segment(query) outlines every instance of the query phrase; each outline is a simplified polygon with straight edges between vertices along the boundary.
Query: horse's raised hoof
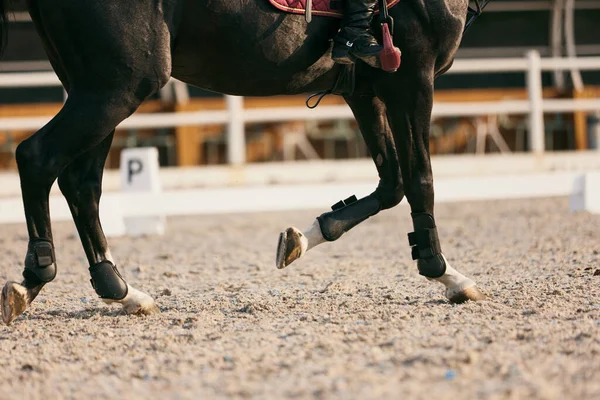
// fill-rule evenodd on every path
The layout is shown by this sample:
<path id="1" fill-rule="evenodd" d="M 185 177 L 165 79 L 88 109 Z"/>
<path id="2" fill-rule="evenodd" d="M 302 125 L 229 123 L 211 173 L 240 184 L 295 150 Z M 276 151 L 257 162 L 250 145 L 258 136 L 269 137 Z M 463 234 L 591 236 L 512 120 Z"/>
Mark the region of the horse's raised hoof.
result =
<path id="1" fill-rule="evenodd" d="M 277 269 L 283 269 L 302 256 L 305 252 L 308 246 L 308 241 L 302 232 L 292 226 L 280 234 L 277 249 L 276 262 Z"/>
<path id="2" fill-rule="evenodd" d="M 454 304 L 460 304 L 464 303 L 468 301 L 478 301 L 485 300 L 486 296 L 475 286 L 471 286 L 465 288 L 458 291 L 454 291 L 448 290 L 446 295 L 450 302 Z"/>
<path id="3" fill-rule="evenodd" d="M 122 305 L 123 309 L 127 314 L 136 315 L 148 315 L 160 313 L 160 310 L 150 296 L 128 285 L 128 292 L 126 297 L 121 300 L 101 299 L 107 304 L 111 304 L 118 303 Z"/>
<path id="4" fill-rule="evenodd" d="M 24 312 L 28 305 L 28 293 L 27 289 L 18 283 L 9 280 L 5 285 L 0 295 L 0 304 L 3 322 L 8 325 L 16 318 Z"/>

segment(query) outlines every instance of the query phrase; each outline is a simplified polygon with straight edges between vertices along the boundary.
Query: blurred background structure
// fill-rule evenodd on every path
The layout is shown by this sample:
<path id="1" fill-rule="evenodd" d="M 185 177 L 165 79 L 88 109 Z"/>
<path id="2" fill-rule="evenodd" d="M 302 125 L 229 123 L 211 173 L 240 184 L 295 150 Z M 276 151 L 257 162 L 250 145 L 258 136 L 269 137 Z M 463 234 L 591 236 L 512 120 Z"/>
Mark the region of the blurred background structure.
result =
<path id="1" fill-rule="evenodd" d="M 479 174 L 481 156 L 473 159 L 466 156 L 496 153 L 507 157 L 492 156 L 486 168 L 498 172 L 523 173 L 514 165 L 529 165 L 526 172 L 563 168 L 600 169 L 600 94 L 600 0 L 494 0 L 466 35 L 453 68 L 437 80 L 431 138 L 432 155 L 461 155 L 459 168 L 445 159 L 444 164 L 464 175 Z M 159 94 L 148 100 L 135 115 L 119 126 L 107 164 L 108 169 L 119 168 L 120 153 L 125 147 L 158 147 L 161 167 L 194 167 L 227 164 L 238 166 L 259 163 L 279 168 L 281 161 L 293 166 L 304 159 L 303 165 L 325 160 L 355 159 L 370 163 L 369 155 L 349 109 L 340 97 L 328 96 L 316 110 L 308 110 L 304 105 L 306 95 L 264 98 L 224 96 L 194 88 L 173 79 Z M 8 47 L 0 64 L 0 168 L 8 172 L 16 170 L 14 152 L 17 145 L 49 120 L 60 108 L 65 95 L 46 58 L 39 39 L 22 2 L 16 1 L 10 18 Z M 208 168 L 199 168 L 192 174 L 188 168 L 172 175 L 180 180 L 179 186 L 213 186 L 245 183 L 229 178 L 223 181 Z M 542 156 L 553 161 L 530 166 L 526 158 L 509 158 L 515 154 Z M 350 164 L 355 178 L 362 180 L 361 163 Z M 310 170 L 316 180 L 336 168 Z M 552 153 L 574 151 L 567 156 L 552 159 Z M 434 164 L 435 176 L 446 173 Z M 368 174 L 374 174 L 374 168 L 368 167 Z M 111 187 L 109 173 L 107 187 Z"/>
<path id="2" fill-rule="evenodd" d="M 536 50 L 542 58 L 555 57 L 585 58 L 600 55 L 600 1 L 552 0 L 497 0 L 492 2 L 464 39 L 453 72 L 438 79 L 436 86 L 436 101 L 438 108 L 432 126 L 431 154 L 444 154 L 525 151 L 531 150 L 530 116 L 525 111 L 526 103 L 509 103 L 515 100 L 532 100 L 528 91 L 528 74 L 540 74 L 532 69 L 525 59 L 527 51 Z M 319 118 L 311 118 L 311 113 L 303 112 L 307 119 L 293 120 L 293 109 L 280 116 L 281 121 L 257 117 L 246 118 L 243 154 L 233 155 L 232 146 L 240 153 L 240 144 L 231 143 L 227 116 L 216 114 L 205 123 L 185 125 L 174 119 L 171 126 L 153 128 L 151 123 L 130 125 L 118 131 L 108 167 L 117 168 L 120 149 L 133 146 L 156 146 L 160 150 L 161 166 L 185 166 L 220 164 L 229 162 L 259 162 L 304 159 L 331 159 L 368 157 L 367 151 L 349 112 L 341 112 L 342 118 L 328 119 L 326 105 L 343 105 L 343 99 L 331 96 L 313 113 Z M 38 37 L 22 2 L 16 2 L 9 27 L 8 47 L 0 65 L 0 167 L 14 170 L 14 147 L 35 130 L 35 123 L 45 120 L 32 118 L 55 115 L 63 100 L 63 92 L 53 74 Z M 544 111 L 543 147 L 547 150 L 582 150 L 598 148 L 600 106 L 594 104 L 577 110 L 567 105 Z M 560 70 L 548 64 L 541 74 L 544 99 L 584 99 L 600 97 L 600 62 L 590 64 L 564 64 L 570 68 Z M 227 110 L 226 98 L 173 81 L 157 96 L 145 103 L 138 113 L 177 113 L 195 111 Z M 244 98 L 241 108 L 264 111 L 266 117 L 277 114 L 277 107 L 302 107 L 305 96 L 266 98 Z M 28 117 L 30 122 L 21 124 L 5 118 Z M 456 106 L 457 111 L 443 106 Z M 162 125 L 170 124 L 162 119 Z"/>

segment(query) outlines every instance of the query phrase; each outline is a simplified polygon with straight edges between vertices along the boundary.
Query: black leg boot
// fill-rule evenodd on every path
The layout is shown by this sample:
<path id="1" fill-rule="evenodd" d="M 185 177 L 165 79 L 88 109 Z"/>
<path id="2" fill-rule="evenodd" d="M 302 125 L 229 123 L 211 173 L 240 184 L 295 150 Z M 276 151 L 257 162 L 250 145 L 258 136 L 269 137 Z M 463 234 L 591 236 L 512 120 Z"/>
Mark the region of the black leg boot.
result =
<path id="1" fill-rule="evenodd" d="M 446 271 L 446 263 L 442 253 L 434 218 L 431 214 L 423 213 L 412 213 L 413 224 L 415 231 L 409 234 L 409 243 L 412 248 L 412 259 L 418 261 L 417 265 L 420 274 L 428 278 L 438 278 L 444 275 Z"/>
<path id="2" fill-rule="evenodd" d="M 359 59 L 376 68 L 380 68 L 379 53 L 384 49 L 376 40 L 370 28 L 377 0 L 344 0 L 344 16 L 342 22 L 342 27 L 340 31 L 334 39 L 334 46 L 332 52 L 332 58 L 336 63 L 347 64 L 352 63 Z"/>

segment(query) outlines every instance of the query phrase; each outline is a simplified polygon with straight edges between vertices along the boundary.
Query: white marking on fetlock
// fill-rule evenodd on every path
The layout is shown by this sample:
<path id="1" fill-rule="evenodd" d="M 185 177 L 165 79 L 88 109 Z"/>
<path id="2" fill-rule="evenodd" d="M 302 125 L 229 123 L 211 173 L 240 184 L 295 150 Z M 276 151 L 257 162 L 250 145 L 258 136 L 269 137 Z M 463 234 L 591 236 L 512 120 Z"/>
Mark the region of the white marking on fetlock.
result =
<path id="1" fill-rule="evenodd" d="M 104 254 L 102 258 L 96 262 L 101 262 L 106 260 L 111 262 L 114 265 L 116 265 L 111 252 L 110 249 L 106 249 L 105 253 Z"/>
<path id="2" fill-rule="evenodd" d="M 327 240 L 323 237 L 319 222 L 316 218 L 313 223 L 303 234 L 305 241 L 303 241 L 303 249 L 302 254 L 316 246 L 325 242 Z"/>
<path id="3" fill-rule="evenodd" d="M 478 289 L 476 289 L 476 284 L 474 281 L 458 272 L 458 271 L 451 267 L 444 255 L 442 255 L 446 263 L 446 270 L 443 276 L 436 278 L 426 278 L 432 281 L 441 282 L 446 288 L 446 296 L 450 301 L 455 301 L 465 295 L 472 300 L 477 300 L 480 293 Z M 468 290 L 471 288 L 475 290 Z"/>
<path id="4" fill-rule="evenodd" d="M 107 304 L 111 304 L 118 303 L 122 305 L 124 310 L 129 314 L 142 314 L 146 315 L 160 312 L 153 299 L 148 295 L 138 290 L 127 284 L 128 290 L 127 296 L 121 300 L 100 299 Z"/>

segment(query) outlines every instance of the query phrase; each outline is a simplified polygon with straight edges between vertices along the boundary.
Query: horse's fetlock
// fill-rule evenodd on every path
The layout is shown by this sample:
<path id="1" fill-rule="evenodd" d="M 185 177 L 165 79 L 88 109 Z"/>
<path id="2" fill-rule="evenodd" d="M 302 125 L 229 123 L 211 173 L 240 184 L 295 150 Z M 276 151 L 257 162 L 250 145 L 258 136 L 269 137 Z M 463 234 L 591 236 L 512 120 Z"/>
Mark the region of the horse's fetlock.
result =
<path id="1" fill-rule="evenodd" d="M 118 301 L 124 299 L 128 293 L 128 287 L 126 282 L 120 274 L 115 265 L 108 261 L 102 261 L 89 268 L 92 286 L 100 298 L 105 299 Z"/>
<path id="2" fill-rule="evenodd" d="M 53 243 L 49 240 L 45 239 L 34 239 L 29 242 L 27 253 L 25 258 L 23 276 L 28 286 L 51 282 L 56 277 L 57 269 Z"/>

